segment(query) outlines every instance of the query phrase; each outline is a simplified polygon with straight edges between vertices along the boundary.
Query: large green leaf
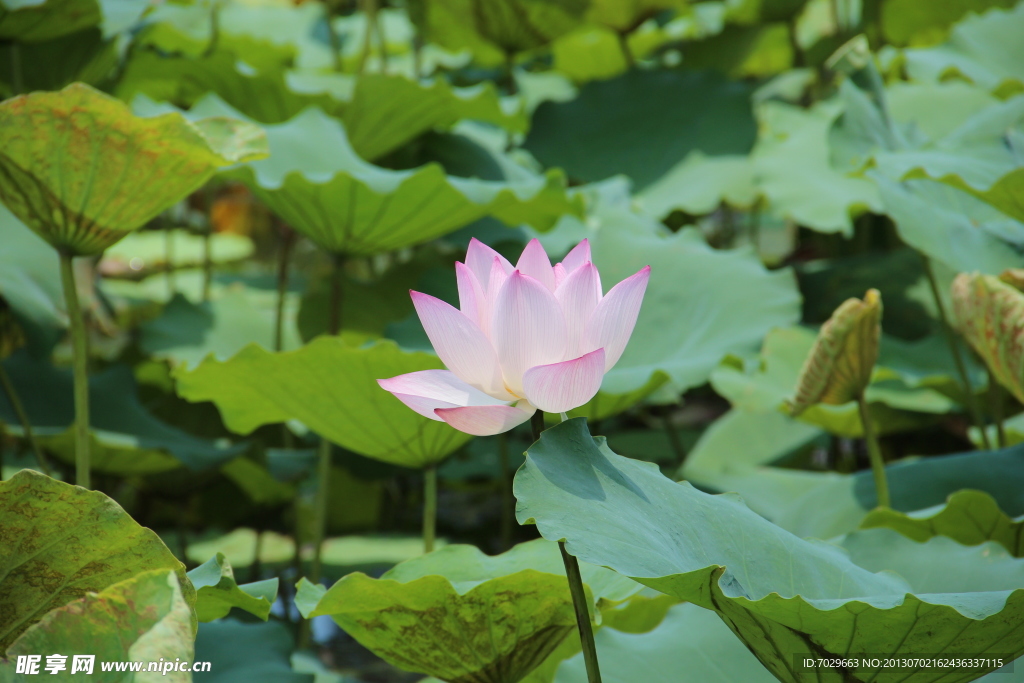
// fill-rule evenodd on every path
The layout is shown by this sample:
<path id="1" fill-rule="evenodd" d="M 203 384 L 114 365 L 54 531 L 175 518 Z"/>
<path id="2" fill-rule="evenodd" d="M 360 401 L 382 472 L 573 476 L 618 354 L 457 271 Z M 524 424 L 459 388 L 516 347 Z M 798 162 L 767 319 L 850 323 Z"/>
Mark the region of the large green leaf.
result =
<path id="1" fill-rule="evenodd" d="M 89 377 L 93 447 L 93 470 L 124 475 L 157 472 L 178 468 L 182 464 L 195 471 L 214 467 L 238 455 L 247 448 L 247 444 L 232 444 L 200 438 L 172 426 L 155 417 L 141 404 L 132 370 L 124 365 L 115 365 Z M 50 449 L 73 462 L 75 449 L 71 425 L 74 418 L 72 372 L 56 368 L 21 351 L 4 361 L 4 366 L 20 397 L 38 439 Z M 13 432 L 20 424 L 6 396 L 0 393 L 0 419 L 7 423 Z"/>
<path id="2" fill-rule="evenodd" d="M 175 571 L 182 582 L 181 590 L 188 605 L 195 604 L 195 593 L 185 576 L 184 568 L 153 531 L 140 526 L 112 500 L 103 494 L 60 482 L 30 470 L 22 470 L 8 481 L 0 483 L 0 515 L 5 520 L 0 540 L 0 597 L 0 650 L 4 650 L 26 629 L 49 612 L 91 592 L 96 592 L 148 570 Z"/>
<path id="3" fill-rule="evenodd" d="M 575 99 L 563 103 L 545 102 L 536 110 L 531 129 L 524 146 L 546 165 L 563 167 L 571 178 L 586 182 L 596 182 L 618 174 L 626 174 L 640 191 L 671 173 L 678 182 L 687 178 L 678 167 L 695 149 L 715 160 L 725 155 L 743 155 L 750 151 L 757 133 L 750 107 L 750 88 L 744 84 L 728 81 L 714 73 L 677 70 L 633 70 L 614 79 L 586 84 Z M 669 192 L 666 181 L 651 190 L 662 196 Z M 656 203 L 664 205 L 668 201 L 662 197 Z M 692 106 L 699 100 L 701 107 Z"/>
<path id="4" fill-rule="evenodd" d="M 329 251 L 350 255 L 368 255 L 418 244 L 453 231 L 489 214 L 511 225 L 526 223 L 546 230 L 565 212 L 579 213 L 581 202 L 566 197 L 564 177 L 556 170 L 540 176 L 524 172 L 508 182 L 488 181 L 450 177 L 435 162 L 411 171 L 391 171 L 363 161 L 351 147 L 343 127 L 320 110 L 311 107 L 285 123 L 266 127 L 272 157 L 238 167 L 227 174 L 246 183 L 259 198 L 292 226 Z M 239 117 L 230 107 L 211 96 L 198 103 L 189 116 L 216 114 Z M 136 109 L 149 110 L 153 107 L 137 101 Z"/>
<path id="5" fill-rule="evenodd" d="M 286 622 L 272 621 L 265 623 L 245 623 L 231 618 L 200 624 L 195 644 L 196 661 L 210 662 L 210 671 L 196 674 L 193 679 L 198 683 L 261 683 L 265 681 L 277 683 L 312 683 L 316 680 L 312 674 L 296 672 L 290 661 L 294 648 L 294 639 Z M 348 683 L 346 678 L 335 683 Z"/>
<path id="6" fill-rule="evenodd" d="M 179 661 L 192 664 L 194 629 L 192 610 L 185 596 L 186 590 L 175 573 L 164 570 L 151 570 L 107 586 L 98 592 L 91 592 L 48 613 L 12 644 L 7 653 L 11 662 L 2 666 L 13 667 L 13 662 L 19 655 L 44 654 L 39 673 L 47 663 L 45 654 L 58 653 L 67 657 L 60 679 L 97 681 L 112 683 L 128 680 L 147 681 L 165 680 L 180 683 L 191 681 L 191 675 L 187 672 L 169 670 L 135 676 L 122 672 L 104 672 L 100 664 L 107 662 L 141 662 L 145 672 L 152 661 L 162 668 L 164 662 L 173 665 Z M 96 657 L 90 674 L 71 675 L 74 655 L 91 655 Z M 34 677 L 14 676 L 13 681 L 31 681 Z"/>
<path id="7" fill-rule="evenodd" d="M 1018 3 L 1013 9 L 992 9 L 979 15 L 969 15 L 954 27 L 948 41 L 935 47 L 905 50 L 904 54 L 909 75 L 916 80 L 939 80 L 954 75 L 961 76 L 1003 97 L 1024 90 L 1024 48 L 1018 38 L 1024 25 L 1024 8 Z M 922 0 L 905 0 L 918 2 Z"/>
<path id="8" fill-rule="evenodd" d="M 768 272 L 749 248 L 729 251 L 712 249 L 696 229 L 685 229 L 672 235 L 651 221 L 625 210 L 609 209 L 597 216 L 601 227 L 590 239 L 594 263 L 599 267 L 603 283 L 614 284 L 650 264 L 651 278 L 631 341 L 617 364 L 605 377 L 602 390 L 611 394 L 623 394 L 643 387 L 658 370 L 669 375 L 671 391 L 680 392 L 705 382 L 723 354 L 751 351 L 772 327 L 788 325 L 799 317 L 800 299 L 791 270 Z"/>
<path id="9" fill-rule="evenodd" d="M 946 536 L 964 545 L 977 545 L 989 541 L 995 541 L 1001 544 L 1015 557 L 1024 557 L 1024 518 L 1012 518 L 1001 511 L 996 500 L 990 494 L 974 490 L 961 490 L 952 494 L 944 505 L 908 513 L 882 508 L 871 511 L 861 523 L 861 528 L 883 527 L 893 529 L 920 543 L 936 536 Z"/>
<path id="10" fill-rule="evenodd" d="M 199 622 L 208 622 L 227 616 L 234 606 L 267 621 L 271 607 L 277 596 L 279 579 L 275 578 L 241 585 L 236 582 L 232 567 L 227 561 L 223 553 L 218 552 L 215 556 L 196 568 L 188 572 L 188 577 L 196 591 L 196 614 Z"/>
<path id="11" fill-rule="evenodd" d="M 415 468 L 437 463 L 471 438 L 443 423 L 419 416 L 378 387 L 376 380 L 414 371 L 443 368 L 442 363 L 432 354 L 403 352 L 393 342 L 378 342 L 362 348 L 351 347 L 339 338 L 321 336 L 299 350 L 275 354 L 251 344 L 225 362 L 209 357 L 191 372 L 181 366 L 174 372 L 179 395 L 191 401 L 213 401 L 218 407 L 228 428 L 246 435 L 260 426 L 295 419 L 335 443 L 368 457 Z"/>
<path id="12" fill-rule="evenodd" d="M 519 545 L 500 556 L 488 557 L 473 546 L 456 545 L 401 563 L 375 580 L 361 573 L 347 575 L 328 590 L 301 581 L 296 602 L 305 617 L 327 614 L 359 642 L 399 668 L 426 673 L 453 683 L 516 683 L 543 660 L 575 627 L 575 618 L 559 552 L 555 544 L 539 539 Z M 583 566 L 581 572 L 593 600 L 621 601 L 641 589 L 639 585 L 601 567 Z"/>
<path id="13" fill-rule="evenodd" d="M 123 103 L 82 84 L 74 84 L 57 93 L 36 93 L 7 100 L 0 107 L 0 198 L 15 215 L 57 248 L 79 254 L 98 253 L 199 187 L 221 166 L 266 155 L 266 141 L 258 127 L 223 117 L 190 123 L 178 114 L 170 114 L 151 119 L 137 118 Z"/>
<path id="14" fill-rule="evenodd" d="M 715 613 L 685 602 L 671 608 L 662 623 L 650 633 L 633 634 L 605 628 L 594 634 L 603 681 L 610 683 L 629 683 L 635 681 L 650 683 L 678 683 L 683 675 L 689 680 L 705 683 L 772 683 L 777 680 L 750 652 Z M 553 683 L 584 683 L 588 681 L 582 655 L 578 655 L 560 665 Z"/>
<path id="15" fill-rule="evenodd" d="M 920 653 L 1020 655 L 1024 645 L 1007 641 L 1007 634 L 1024 624 L 1024 579 L 1018 575 L 1012 587 L 978 588 L 978 578 L 968 575 L 959 583 L 951 577 L 942 593 L 914 592 L 910 585 L 895 574 L 874 574 L 854 564 L 847 555 L 820 542 L 802 540 L 758 516 L 734 496 L 711 496 L 663 477 L 657 468 L 613 454 L 601 440 L 589 436 L 584 420 L 574 419 L 546 431 L 528 452 L 527 461 L 516 477 L 517 517 L 521 523 L 535 523 L 543 536 L 552 540 L 566 539 L 568 550 L 586 562 L 604 565 L 651 587 L 718 612 L 771 672 L 784 681 L 857 680 L 900 681 L 907 673 L 890 670 L 831 671 L 802 670 L 793 664 L 796 655 L 839 656 L 858 653 L 909 655 Z M 921 680 L 971 680 L 977 674 L 921 671 Z"/>

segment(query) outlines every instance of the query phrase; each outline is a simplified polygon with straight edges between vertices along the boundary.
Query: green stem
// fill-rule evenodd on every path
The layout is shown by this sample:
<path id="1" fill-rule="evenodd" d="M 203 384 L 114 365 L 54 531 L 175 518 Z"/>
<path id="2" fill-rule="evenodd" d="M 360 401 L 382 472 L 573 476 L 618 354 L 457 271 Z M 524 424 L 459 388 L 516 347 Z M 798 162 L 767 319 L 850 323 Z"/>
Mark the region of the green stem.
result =
<path id="1" fill-rule="evenodd" d="M 78 296 L 73 268 L 73 256 L 68 252 L 60 251 L 61 276 L 66 306 L 70 322 L 70 330 L 73 347 L 73 360 L 76 462 L 76 484 L 88 489 L 91 485 L 90 476 L 89 405 L 87 359 L 87 342 L 85 326 Z"/>
<path id="2" fill-rule="evenodd" d="M 990 408 L 993 421 L 996 427 L 997 439 L 998 448 L 1005 448 L 1007 443 L 1004 425 L 1004 399 L 1001 387 L 990 370 L 988 374 Z"/>
<path id="3" fill-rule="evenodd" d="M 539 440 L 541 433 L 545 430 L 544 416 L 543 411 L 538 410 L 531 416 L 531 426 L 533 441 L 535 442 Z"/>
<path id="4" fill-rule="evenodd" d="M 619 44 L 628 69 L 632 69 L 636 67 L 636 59 L 629 45 L 628 40 L 629 34 L 620 32 L 618 35 Z"/>
<path id="5" fill-rule="evenodd" d="M 862 391 L 858 398 L 858 408 L 868 452 L 878 499 L 878 507 L 889 508 L 891 504 L 884 462 L 869 414 L 868 405 Z"/>
<path id="6" fill-rule="evenodd" d="M 322 574 L 322 547 L 326 531 L 332 446 L 329 440 L 322 436 L 318 452 L 317 488 L 314 503 L 314 557 L 310 577 L 310 581 L 315 584 L 319 584 Z"/>
<path id="7" fill-rule="evenodd" d="M 588 601 L 585 593 L 577 559 L 566 551 L 565 541 L 559 541 L 558 545 L 566 572 L 580 636 L 588 680 L 588 683 L 601 683 L 601 677 L 591 621 L 588 608 Z"/>
<path id="8" fill-rule="evenodd" d="M 498 445 L 500 469 L 501 509 L 501 543 L 503 551 L 512 547 L 512 530 L 514 507 L 510 477 L 508 443 L 507 432 L 498 435 Z"/>
<path id="9" fill-rule="evenodd" d="M 671 414 L 668 414 L 663 418 L 665 431 L 671 448 L 676 456 L 676 469 L 680 468 L 686 460 L 687 453 L 674 423 L 673 423 Z"/>
<path id="10" fill-rule="evenodd" d="M 249 581 L 252 582 L 258 581 L 261 573 L 261 558 L 264 535 L 260 529 L 255 529 L 256 534 L 254 544 L 254 557 L 253 562 L 249 570 Z"/>
<path id="11" fill-rule="evenodd" d="M 286 232 L 282 232 L 282 241 L 279 256 L 277 275 L 277 297 L 275 311 L 274 344 L 274 350 L 278 352 L 283 350 L 284 311 L 289 283 L 289 270 L 291 249 L 294 242 L 294 233 L 288 228 Z"/>
<path id="12" fill-rule="evenodd" d="M 964 388 L 965 398 L 969 412 L 975 425 L 980 431 L 983 444 L 986 450 L 991 450 L 991 445 L 974 391 L 969 378 L 957 341 L 956 336 L 946 314 L 945 308 L 932 267 L 930 259 L 926 256 L 922 255 L 925 271 L 929 284 L 954 361 L 958 373 Z"/>
<path id="13" fill-rule="evenodd" d="M 424 498 L 423 529 L 424 553 L 433 552 L 436 530 L 437 496 L 437 465 L 432 465 L 424 469 Z"/>
<path id="14" fill-rule="evenodd" d="M 47 462 L 38 443 L 35 438 L 29 419 L 18 394 L 4 367 L 0 363 L 0 383 L 22 427 L 24 437 L 33 452 L 41 471 L 48 476 L 52 476 Z"/>

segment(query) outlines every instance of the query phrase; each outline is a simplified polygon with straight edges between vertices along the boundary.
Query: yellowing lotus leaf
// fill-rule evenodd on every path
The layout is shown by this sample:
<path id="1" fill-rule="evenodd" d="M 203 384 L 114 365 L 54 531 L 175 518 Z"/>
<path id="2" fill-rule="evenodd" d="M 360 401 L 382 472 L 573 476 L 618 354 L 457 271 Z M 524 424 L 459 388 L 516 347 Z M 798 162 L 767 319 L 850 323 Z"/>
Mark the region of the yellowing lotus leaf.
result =
<path id="1" fill-rule="evenodd" d="M 0 104 L 0 199 L 17 217 L 56 248 L 79 256 L 100 252 L 203 185 L 219 167 L 266 156 L 267 142 L 261 129 L 251 124 L 224 118 L 209 119 L 192 123 L 177 113 L 150 118 L 136 117 L 124 103 L 78 82 L 58 92 L 38 92 L 12 98 Z"/>
<path id="2" fill-rule="evenodd" d="M 841 405 L 857 398 L 866 388 L 870 381 L 873 368 L 878 357 L 881 329 L 882 302 L 878 290 L 870 289 L 862 301 L 852 297 L 840 305 L 821 329 L 800 373 L 794 397 L 788 404 L 794 417 L 815 404 Z"/>
<path id="3" fill-rule="evenodd" d="M 985 362 L 993 376 L 1019 400 L 1024 400 L 1024 294 L 1014 286 L 994 276 L 962 273 L 952 283 L 953 310 L 960 331 Z M 1003 275 L 1012 279 L 1012 273 Z"/>

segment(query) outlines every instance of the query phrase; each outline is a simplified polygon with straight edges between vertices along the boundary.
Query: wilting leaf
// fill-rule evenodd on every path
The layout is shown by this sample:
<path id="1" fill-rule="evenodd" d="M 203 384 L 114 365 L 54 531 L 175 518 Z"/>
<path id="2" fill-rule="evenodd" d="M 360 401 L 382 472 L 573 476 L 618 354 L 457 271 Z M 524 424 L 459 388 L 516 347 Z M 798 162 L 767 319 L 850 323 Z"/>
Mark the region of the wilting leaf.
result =
<path id="1" fill-rule="evenodd" d="M 856 565 L 841 551 L 819 542 L 802 540 L 763 519 L 734 496 L 711 496 L 663 477 L 656 467 L 616 455 L 599 439 L 590 438 L 583 420 L 574 419 L 547 430 L 528 452 L 527 461 L 516 477 L 517 517 L 521 523 L 535 523 L 543 536 L 553 539 L 565 538 L 568 550 L 586 562 L 603 565 L 659 590 L 718 612 L 768 669 L 783 681 L 819 681 L 819 670 L 801 671 L 793 667 L 794 656 L 810 651 L 826 657 L 857 653 L 909 656 L 940 651 L 949 654 L 987 652 L 1018 656 L 1024 645 L 1007 643 L 1006 630 L 1024 625 L 1024 590 L 991 590 L 972 575 L 952 579 L 942 592 L 916 592 L 896 574 L 874 574 Z M 898 680 L 907 673 L 882 670 L 875 680 Z M 962 671 L 954 680 L 971 680 L 974 676 Z M 1024 588 L 1024 576 L 1013 587 Z"/>
<path id="2" fill-rule="evenodd" d="M 279 578 L 270 579 L 241 585 L 236 582 L 232 567 L 227 561 L 223 553 L 218 552 L 215 556 L 187 573 L 196 591 L 196 614 L 199 622 L 208 622 L 227 616 L 234 606 L 267 621 L 271 607 L 277 596 Z"/>
<path id="3" fill-rule="evenodd" d="M 1002 97 L 1024 90 L 1024 48 L 1018 38 L 1024 25 L 1024 7 L 1018 4 L 1013 9 L 993 9 L 982 14 L 968 16 L 954 27 L 948 42 L 934 47 L 905 50 L 908 74 L 915 80 L 937 81 L 953 75 L 960 75 Z"/>
<path id="4" fill-rule="evenodd" d="M 955 317 L 959 328 L 976 352 L 982 357 L 995 379 L 1020 400 L 1024 401 L 1024 316 L 1024 293 L 992 276 L 962 273 L 954 280 L 952 288 Z"/>
<path id="5" fill-rule="evenodd" d="M 1012 518 L 1001 511 L 995 499 L 986 492 L 973 490 L 961 490 L 952 494 L 944 505 L 920 510 L 909 514 L 890 509 L 880 509 L 869 512 L 861 523 L 861 528 L 883 527 L 893 529 L 918 542 L 923 542 L 935 536 L 946 536 L 964 545 L 977 545 L 989 541 L 999 542 L 1015 557 L 1024 557 L 1024 518 Z"/>
<path id="6" fill-rule="evenodd" d="M 352 347 L 336 337 L 321 337 L 295 351 L 275 354 L 251 344 L 227 361 L 208 358 L 192 371 L 180 367 L 174 372 L 179 394 L 192 402 L 209 400 L 216 403 L 228 428 L 245 435 L 260 426 L 295 419 L 335 443 L 368 457 L 411 467 L 420 467 L 438 462 L 471 438 L 443 423 L 419 416 L 378 386 L 376 380 L 420 370 L 444 368 L 436 356 L 424 353 L 406 353 L 390 342 L 379 342 L 363 348 Z"/>
<path id="7" fill-rule="evenodd" d="M 797 380 L 794 398 L 789 404 L 791 414 L 797 416 L 809 407 L 817 404 L 840 405 L 859 398 L 870 383 L 874 366 L 878 358 L 881 329 L 882 302 L 878 290 L 870 289 L 865 295 L 863 300 L 849 299 L 841 305 L 821 328 Z"/>
<path id="8" fill-rule="evenodd" d="M 453 545 L 396 566 L 376 580 L 359 573 L 347 575 L 328 590 L 302 581 L 296 601 L 305 617 L 328 614 L 353 637 L 387 661 L 403 669 L 426 673 L 454 683 L 516 683 L 555 649 L 566 635 L 575 630 L 575 618 L 560 556 L 555 545 L 540 539 L 519 545 L 500 556 L 488 557 L 473 546 Z M 580 571 L 593 599 L 621 600 L 638 591 L 640 586 L 600 567 L 583 566 Z"/>
<path id="9" fill-rule="evenodd" d="M 181 592 L 189 606 L 195 604 L 195 593 L 185 576 L 184 568 L 153 531 L 140 526 L 112 500 L 103 494 L 60 482 L 30 470 L 23 470 L 6 482 L 0 482 L 0 515 L 4 520 L 0 541 L 0 612 L 0 650 L 6 649 L 27 628 L 49 612 L 91 592 L 97 592 L 148 570 L 174 570 L 182 582 Z M 89 631 L 80 629 L 79 636 L 86 637 Z"/>
<path id="10" fill-rule="evenodd" d="M 266 155 L 266 142 L 258 127 L 224 118 L 191 123 L 175 113 L 149 119 L 135 117 L 123 103 L 82 84 L 74 84 L 57 93 L 41 92 L 9 99 L 0 106 L 0 198 L 14 214 L 56 248 L 79 254 L 98 253 L 204 184 L 218 167 Z"/>
<path id="11" fill-rule="evenodd" d="M 200 438 L 163 422 L 147 410 L 140 401 L 136 382 L 130 368 L 124 365 L 114 365 L 90 377 L 89 384 L 91 406 L 92 466 L 94 470 L 124 475 L 160 472 L 185 466 L 194 471 L 214 467 L 238 455 L 248 447 L 244 444 L 232 444 Z M 74 436 L 70 427 L 74 418 L 72 375 L 71 370 L 57 368 L 22 351 L 3 362 L 4 366 L 20 396 L 37 437 L 47 448 L 72 461 L 75 453 Z M 0 393 L 0 417 L 13 431 L 18 429 L 19 422 L 5 394 Z"/>
<path id="12" fill-rule="evenodd" d="M 45 655 L 55 652 L 66 656 L 66 670 L 60 674 L 63 680 L 78 680 L 82 674 L 70 676 L 74 655 L 94 655 L 95 659 L 92 675 L 84 675 L 83 680 L 117 683 L 126 680 L 125 672 L 103 672 L 99 663 L 125 661 L 142 662 L 144 672 L 151 662 L 172 664 L 179 660 L 190 664 L 193 660 L 194 616 L 186 598 L 187 582 L 182 584 L 175 573 L 164 570 L 150 570 L 90 593 L 50 612 L 25 632 L 6 652 L 12 663 L 18 655 L 41 654 Z M 145 673 L 133 677 L 136 681 L 163 680 L 179 683 L 191 681 L 190 673 L 169 670 L 159 673 Z"/>

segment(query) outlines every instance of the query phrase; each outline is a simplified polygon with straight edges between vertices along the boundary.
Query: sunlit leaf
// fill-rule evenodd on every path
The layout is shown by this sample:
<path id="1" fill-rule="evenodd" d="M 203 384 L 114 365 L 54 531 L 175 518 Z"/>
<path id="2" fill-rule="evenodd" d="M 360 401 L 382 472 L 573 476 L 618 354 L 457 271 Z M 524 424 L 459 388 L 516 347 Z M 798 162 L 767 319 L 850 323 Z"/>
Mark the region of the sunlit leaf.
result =
<path id="1" fill-rule="evenodd" d="M 826 657 L 857 653 L 910 655 L 938 650 L 949 654 L 987 652 L 1019 656 L 1024 646 L 1006 644 L 1006 629 L 1024 621 L 1024 589 L 1024 578 L 1019 572 L 1011 586 L 990 584 L 975 574 L 950 575 L 940 592 L 922 582 L 920 593 L 895 574 L 874 574 L 854 564 L 847 555 L 828 545 L 798 538 L 758 516 L 734 496 L 711 496 L 663 477 L 656 467 L 613 454 L 601 439 L 590 438 L 583 420 L 575 419 L 549 429 L 528 452 L 527 463 L 516 476 L 517 516 L 521 523 L 535 523 L 543 536 L 553 539 L 565 538 L 568 550 L 586 562 L 604 565 L 651 587 L 718 612 L 758 658 L 775 675 L 783 681 L 818 680 L 816 670 L 798 672 L 793 657 L 810 649 Z M 896 680 L 907 673 L 882 669 L 875 680 Z M 977 676 L 963 671 L 956 680 L 970 680 Z"/>
<path id="2" fill-rule="evenodd" d="M 907 513 L 882 508 L 869 512 L 861 523 L 861 528 L 883 527 L 895 530 L 914 541 L 923 542 L 935 536 L 946 536 L 964 545 L 977 545 L 989 541 L 1000 542 L 1015 558 L 1024 555 L 1024 542 L 1021 529 L 1024 524 L 1024 519 L 1010 517 L 1000 510 L 998 503 L 992 496 L 982 491 L 962 490 L 952 494 L 944 505 Z"/>
<path id="3" fill-rule="evenodd" d="M 50 612 L 30 628 L 8 649 L 7 654 L 12 661 L 20 655 L 58 653 L 67 657 L 61 677 L 67 679 L 80 678 L 70 676 L 74 655 L 91 655 L 95 657 L 92 673 L 86 679 L 110 683 L 125 681 L 125 672 L 103 672 L 100 662 L 141 661 L 144 672 L 151 662 L 173 664 L 179 660 L 190 664 L 193 659 L 194 616 L 186 596 L 188 590 L 175 573 L 164 570 L 150 570 L 89 593 Z M 173 671 L 169 667 L 167 672 L 134 676 L 135 680 L 157 679 L 185 683 L 191 680 L 189 672 Z"/>
<path id="4" fill-rule="evenodd" d="M 232 567 L 250 567 L 256 560 L 257 532 L 248 528 L 238 528 L 224 535 L 188 544 L 186 555 L 189 561 L 198 564 L 206 561 L 214 555 L 223 554 Z M 262 566 L 282 565 L 292 560 L 295 552 L 295 545 L 292 538 L 272 531 L 262 531 L 259 546 L 259 561 Z"/>
<path id="5" fill-rule="evenodd" d="M 575 628 L 575 617 L 560 557 L 556 545 L 539 539 L 518 546 L 500 556 L 488 557 L 472 546 L 453 545 L 399 565 L 375 580 L 361 573 L 349 574 L 327 590 L 304 581 L 300 583 L 297 605 L 306 617 L 327 614 L 362 644 L 401 669 L 430 674 L 448 681 L 515 683 L 536 666 Z M 582 566 L 580 572 L 593 600 L 604 599 L 621 600 L 638 591 L 640 586 L 600 567 Z"/>
<path id="6" fill-rule="evenodd" d="M 882 302 L 878 290 L 870 289 L 865 295 L 863 300 L 849 299 L 841 305 L 821 328 L 797 380 L 794 398 L 788 404 L 791 413 L 796 416 L 815 404 L 841 405 L 859 398 L 864 392 L 871 380 L 873 370 L 878 358 L 881 329 Z"/>
<path id="7" fill-rule="evenodd" d="M 179 394 L 190 401 L 212 401 L 217 404 L 226 425 L 235 432 L 247 435 L 259 426 L 295 419 L 338 445 L 376 459 L 411 467 L 420 467 L 440 461 L 470 438 L 443 423 L 419 416 L 378 386 L 376 380 L 414 371 L 443 368 L 436 356 L 424 353 L 406 353 L 390 342 L 379 342 L 363 348 L 352 347 L 336 337 L 321 337 L 296 351 L 274 354 L 252 344 L 225 362 L 208 358 L 192 371 L 180 367 L 174 372 Z"/>
<path id="8" fill-rule="evenodd" d="M 1024 304 L 1024 293 L 992 276 L 962 273 L 954 281 L 952 288 L 955 318 L 961 331 L 974 349 L 985 362 L 995 379 L 1020 400 L 1024 400 Z"/>
<path id="9" fill-rule="evenodd" d="M 52 610 L 149 570 L 163 569 L 160 580 L 167 587 L 167 570 L 174 570 L 182 582 L 181 592 L 174 592 L 190 606 L 195 603 L 195 593 L 185 576 L 184 568 L 152 530 L 141 527 L 116 503 L 104 494 L 63 483 L 30 470 L 23 470 L 6 482 L 0 482 L 0 511 L 4 520 L 4 531 L 0 538 L 0 606 L 4 619 L 0 628 L 0 650 L 5 649 L 28 628 Z M 89 630 L 79 630 L 79 636 L 85 636 Z"/>
<path id="10" fill-rule="evenodd" d="M 266 621 L 269 617 L 271 606 L 277 597 L 278 579 L 276 578 L 241 585 L 236 582 L 231 564 L 226 561 L 225 554 L 218 552 L 214 557 L 187 573 L 196 591 L 196 614 L 199 622 L 208 622 L 227 616 L 233 607 L 237 607 Z"/>
<path id="11" fill-rule="evenodd" d="M 222 118 L 190 123 L 176 113 L 150 119 L 137 118 L 123 103 L 82 84 L 74 84 L 57 93 L 38 93 L 12 98 L 0 105 L 0 198 L 17 217 L 57 248 L 79 254 L 98 253 L 202 185 L 218 167 L 267 154 L 263 133 L 249 124 Z"/>

